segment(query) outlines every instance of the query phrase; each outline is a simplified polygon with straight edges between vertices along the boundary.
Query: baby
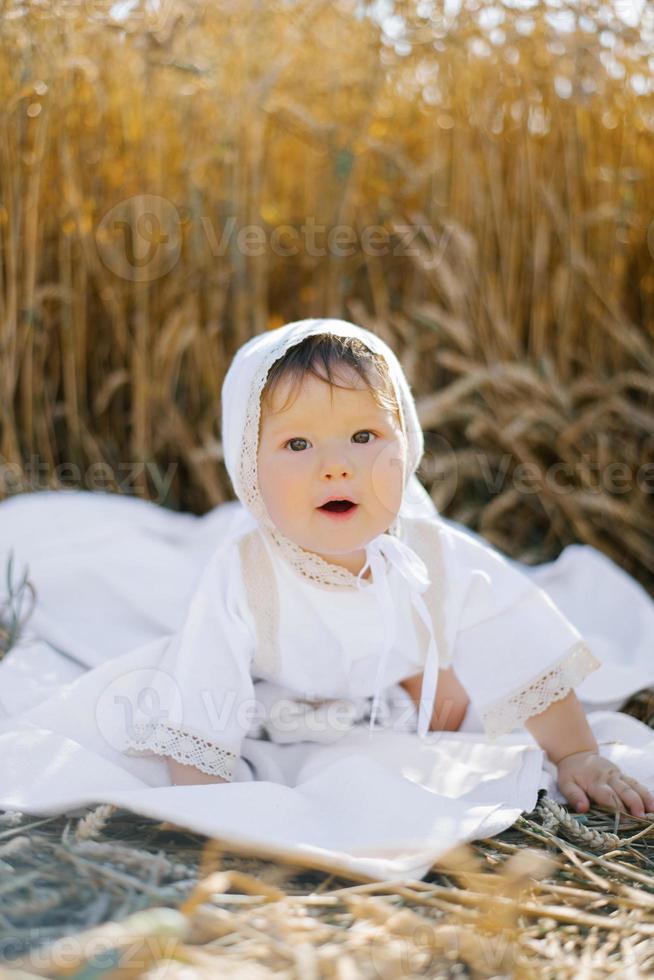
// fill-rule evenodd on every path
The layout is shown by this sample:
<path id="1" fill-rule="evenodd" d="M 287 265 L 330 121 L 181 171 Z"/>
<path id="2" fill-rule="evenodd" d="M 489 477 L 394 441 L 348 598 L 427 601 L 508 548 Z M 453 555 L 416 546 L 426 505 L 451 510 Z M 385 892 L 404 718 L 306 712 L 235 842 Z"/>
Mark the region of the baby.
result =
<path id="1" fill-rule="evenodd" d="M 409 463 L 406 424 L 382 357 L 372 357 L 364 346 L 326 332 L 312 334 L 289 348 L 268 370 L 261 393 L 256 462 L 258 489 L 270 521 L 283 536 L 306 553 L 373 585 L 375 577 L 366 550 L 370 543 L 393 527 L 402 506 Z M 582 707 L 572 689 L 565 697 L 553 701 L 545 710 L 525 720 L 524 725 L 557 768 L 558 784 L 563 795 L 579 811 L 587 811 L 591 800 L 610 808 L 626 808 L 637 817 L 654 810 L 654 796 L 644 787 L 601 756 Z M 455 665 L 439 669 L 437 689 L 429 727 L 431 731 L 458 731 L 470 699 Z M 175 784 L 225 781 L 196 767 L 168 758 L 171 781 Z M 398 681 L 418 707 L 423 679 L 422 670 Z"/>

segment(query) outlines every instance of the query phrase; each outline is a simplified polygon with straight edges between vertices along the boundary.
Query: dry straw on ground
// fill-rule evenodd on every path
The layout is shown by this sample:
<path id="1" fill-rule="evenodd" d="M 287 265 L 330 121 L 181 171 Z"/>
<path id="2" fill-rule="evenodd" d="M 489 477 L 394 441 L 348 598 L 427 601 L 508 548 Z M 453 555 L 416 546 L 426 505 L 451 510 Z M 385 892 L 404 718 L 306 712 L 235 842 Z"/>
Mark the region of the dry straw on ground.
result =
<path id="1" fill-rule="evenodd" d="M 243 977 L 334 978 L 484 977 L 555 978 L 651 975 L 654 965 L 654 885 L 651 823 L 622 814 L 614 841 L 615 819 L 597 809 L 581 818 L 568 815 L 542 795 L 536 810 L 497 837 L 457 848 L 436 864 L 425 880 L 356 883 L 339 874 L 235 852 L 218 842 L 118 810 L 89 838 L 89 814 L 76 825 L 69 818 L 0 817 L 0 860 L 13 869 L 0 889 L 0 911 L 8 977 L 147 978 Z M 563 823 L 552 822 L 553 810 Z"/>

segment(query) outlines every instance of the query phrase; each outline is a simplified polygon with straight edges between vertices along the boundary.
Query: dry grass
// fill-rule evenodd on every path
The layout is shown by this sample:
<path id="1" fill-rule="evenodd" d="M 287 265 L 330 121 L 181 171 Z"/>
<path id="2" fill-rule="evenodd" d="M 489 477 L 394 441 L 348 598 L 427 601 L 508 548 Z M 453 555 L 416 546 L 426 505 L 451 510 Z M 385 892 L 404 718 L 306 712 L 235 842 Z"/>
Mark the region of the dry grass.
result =
<path id="1" fill-rule="evenodd" d="M 52 484 L 139 493 L 168 506 L 202 512 L 232 495 L 221 461 L 219 391 L 231 355 L 253 333 L 301 316 L 343 315 L 377 331 L 398 350 L 419 402 L 429 448 L 421 474 L 444 514 L 474 527 L 511 555 L 529 561 L 554 557 L 572 540 L 596 545 L 650 587 L 654 581 L 653 448 L 654 287 L 652 38 L 654 12 L 647 6 L 637 27 L 627 25 L 606 3 L 537 3 L 527 11 L 485 2 L 448 21 L 435 3 L 430 18 L 416 1 L 396 4 L 402 18 L 381 25 L 350 2 L 166 2 L 158 12 L 138 1 L 124 21 L 113 21 L 109 2 L 4 0 L 0 60 L 0 371 L 2 494 Z M 351 230 L 340 241 L 326 238 L 340 224 Z"/>
<path id="2" fill-rule="evenodd" d="M 0 605 L 0 661 L 16 643 L 26 622 L 32 613 L 36 600 L 36 590 L 34 585 L 29 579 L 29 569 L 25 569 L 21 578 L 17 581 L 14 572 L 14 557 L 12 551 L 8 558 L 4 574 L 5 581 L 2 593 L 4 600 Z"/>
<path id="3" fill-rule="evenodd" d="M 36 821 L 6 814 L 0 833 L 0 860 L 13 870 L 0 891 L 7 971 L 0 976 L 99 977 L 109 980 L 135 976 L 161 980 L 222 976 L 322 978 L 497 977 L 558 978 L 650 975 L 654 966 L 654 884 L 651 822 L 621 814 L 619 821 L 596 807 L 582 817 L 569 814 L 542 795 L 536 809 L 499 836 L 460 847 L 437 862 L 424 880 L 357 883 L 337 872 L 232 851 L 227 845 L 122 811 L 97 808 L 72 827 L 72 820 L 57 816 Z"/>

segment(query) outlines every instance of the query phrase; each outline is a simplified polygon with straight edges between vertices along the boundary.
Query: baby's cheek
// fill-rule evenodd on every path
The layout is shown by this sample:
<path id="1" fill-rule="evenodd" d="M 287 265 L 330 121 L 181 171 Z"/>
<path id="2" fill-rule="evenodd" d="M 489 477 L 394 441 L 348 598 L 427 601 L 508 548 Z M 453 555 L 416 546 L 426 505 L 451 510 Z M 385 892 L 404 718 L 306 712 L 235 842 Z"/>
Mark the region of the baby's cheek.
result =
<path id="1" fill-rule="evenodd" d="M 291 516 L 297 515 L 298 510 L 304 510 L 309 507 L 316 492 L 315 486 L 309 478 L 306 471 L 306 467 L 295 466 L 290 473 L 287 467 L 280 470 L 279 477 L 275 482 L 275 493 L 278 500 L 278 506 Z"/>
<path id="2" fill-rule="evenodd" d="M 371 471 L 371 483 L 373 496 L 378 505 L 391 512 L 396 511 L 401 501 L 404 469 L 403 460 L 396 445 L 388 445 L 378 453 L 373 463 Z"/>

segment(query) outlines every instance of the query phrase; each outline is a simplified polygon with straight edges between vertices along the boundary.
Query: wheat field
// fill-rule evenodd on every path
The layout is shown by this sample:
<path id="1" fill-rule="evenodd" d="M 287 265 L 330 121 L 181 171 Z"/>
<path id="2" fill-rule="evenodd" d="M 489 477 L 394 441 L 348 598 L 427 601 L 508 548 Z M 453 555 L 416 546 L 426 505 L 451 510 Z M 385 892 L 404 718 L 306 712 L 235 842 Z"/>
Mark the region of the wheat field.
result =
<path id="1" fill-rule="evenodd" d="M 139 494 L 163 505 L 201 513 L 233 495 L 222 464 L 219 418 L 221 382 L 234 350 L 255 332 L 308 316 L 342 316 L 377 332 L 397 350 L 417 398 L 428 449 L 419 474 L 442 513 L 479 531 L 504 552 L 530 563 L 553 558 L 572 540 L 595 545 L 650 587 L 654 579 L 654 321 L 653 12 L 647 7 L 635 23 L 597 2 L 466 3 L 452 14 L 442 3 L 213 2 L 107 3 L 102 0 L 3 0 L 0 45 L 0 200 L 1 496 L 58 485 Z"/>

